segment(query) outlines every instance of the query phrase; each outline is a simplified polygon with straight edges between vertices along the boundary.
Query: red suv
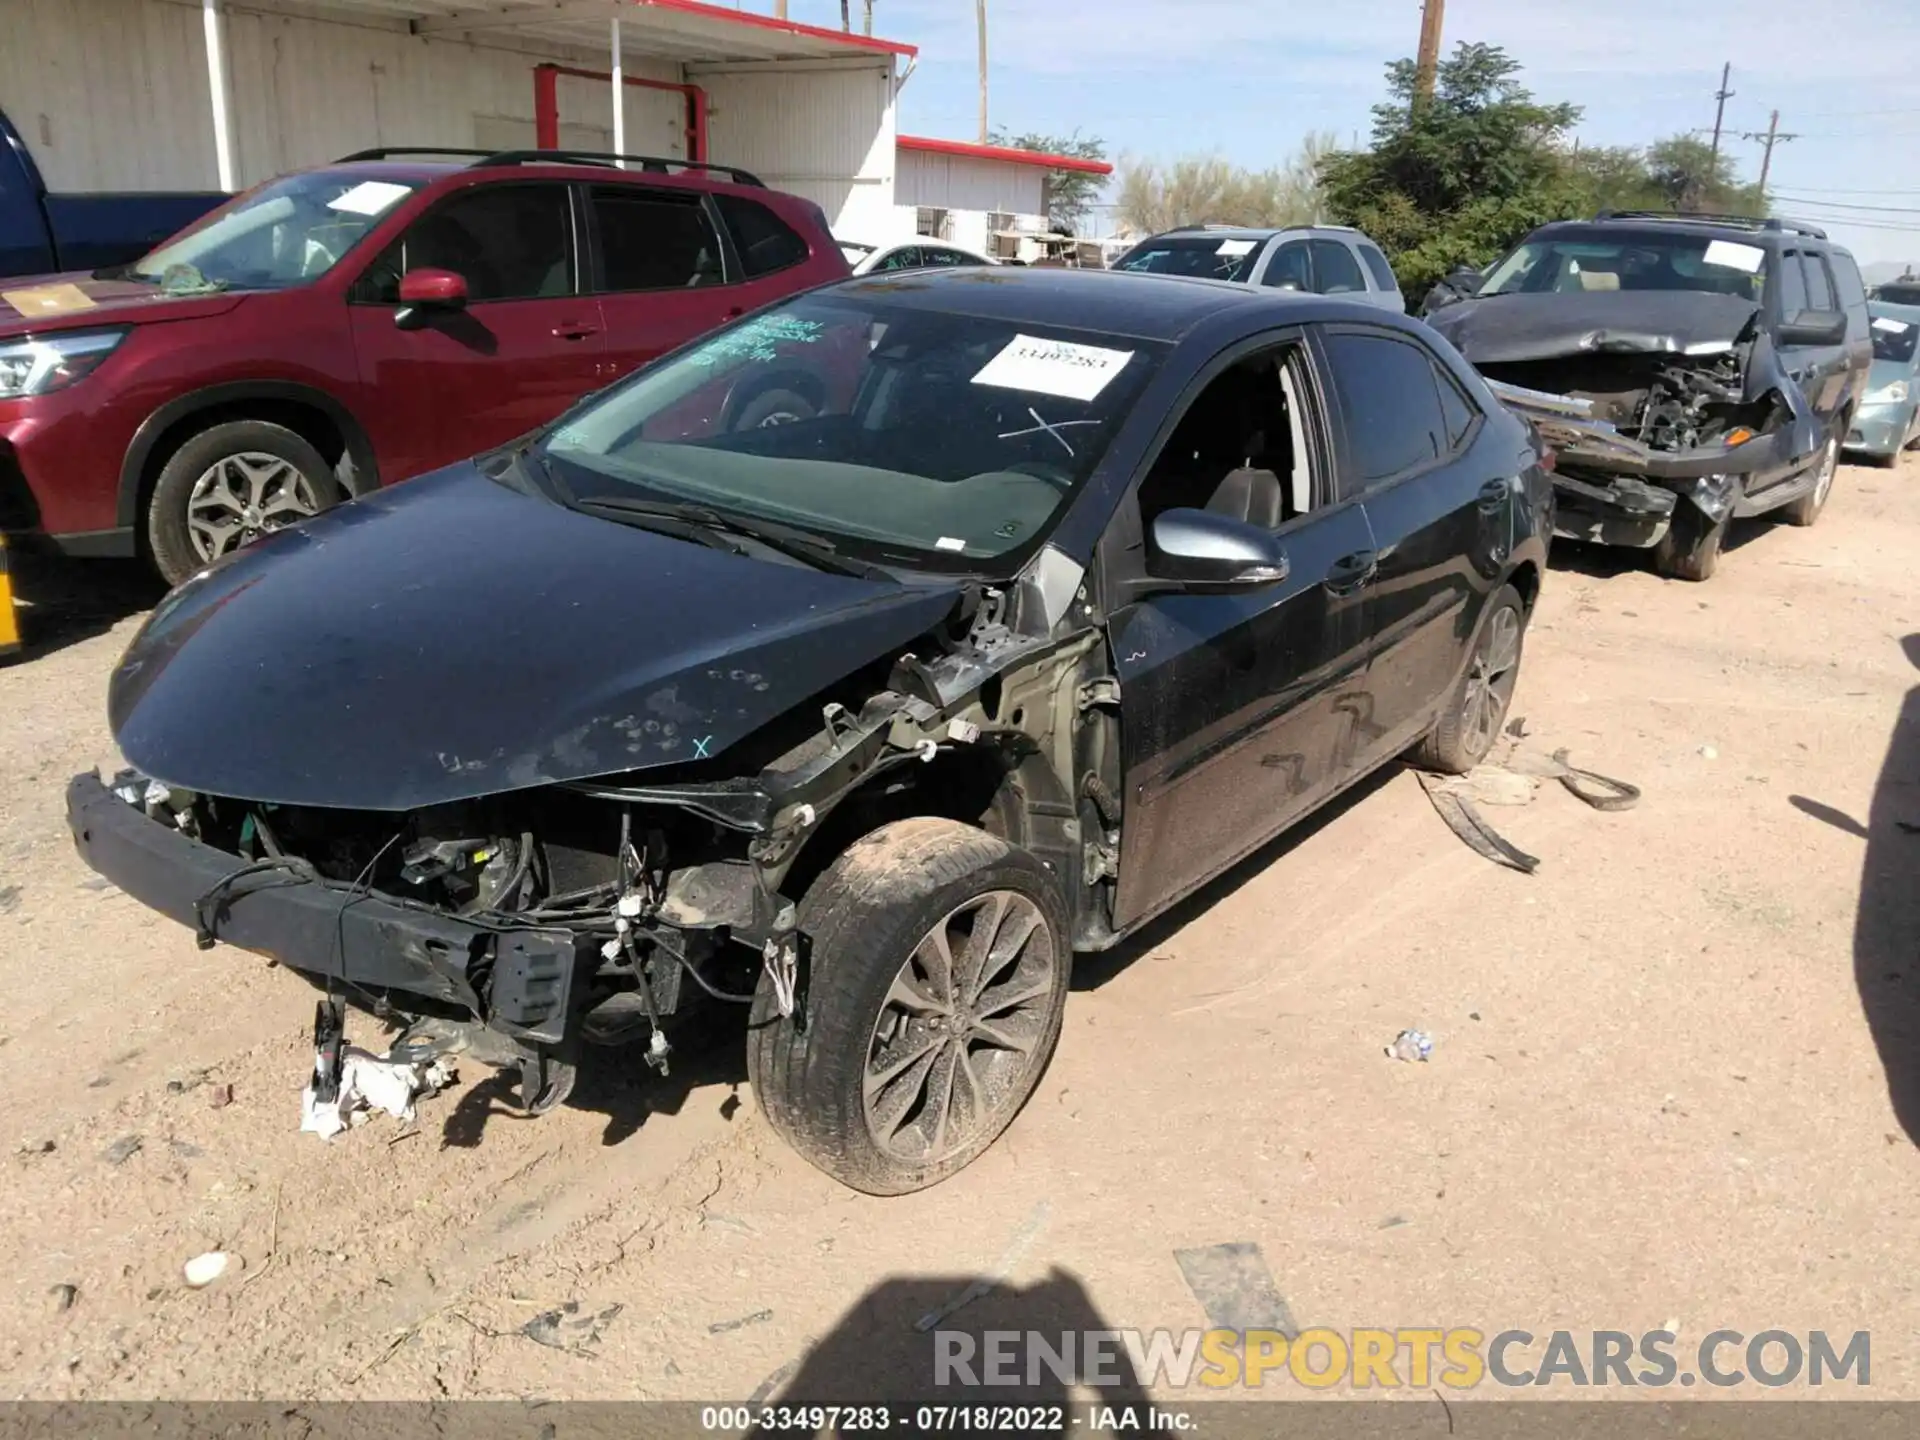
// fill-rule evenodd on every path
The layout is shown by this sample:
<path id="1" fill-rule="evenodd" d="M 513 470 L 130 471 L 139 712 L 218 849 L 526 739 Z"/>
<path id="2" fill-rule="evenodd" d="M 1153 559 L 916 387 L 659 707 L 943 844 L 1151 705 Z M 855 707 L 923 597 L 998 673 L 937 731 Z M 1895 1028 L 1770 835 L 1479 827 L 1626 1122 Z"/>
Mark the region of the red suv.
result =
<path id="1" fill-rule="evenodd" d="M 850 269 L 819 208 L 734 168 L 669 160 L 544 151 L 494 153 L 384 149 L 282 177 L 240 195 L 129 268 L 6 283 L 0 298 L 0 532 L 41 536 L 72 555 L 147 555 L 171 584 L 237 546 L 343 499 L 469 456 L 546 423 L 575 400 L 705 331 L 787 294 L 846 276 Z M 733 397 L 735 427 L 792 419 L 811 402 L 787 391 Z"/>

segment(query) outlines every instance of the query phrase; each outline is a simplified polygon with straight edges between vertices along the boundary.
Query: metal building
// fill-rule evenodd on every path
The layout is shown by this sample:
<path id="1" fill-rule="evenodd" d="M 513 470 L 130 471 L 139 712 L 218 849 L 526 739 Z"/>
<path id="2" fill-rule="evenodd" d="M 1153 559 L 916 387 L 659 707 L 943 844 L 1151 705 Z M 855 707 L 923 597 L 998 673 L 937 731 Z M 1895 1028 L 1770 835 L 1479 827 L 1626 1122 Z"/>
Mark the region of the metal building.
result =
<path id="1" fill-rule="evenodd" d="M 821 205 L 838 232 L 889 235 L 900 225 L 894 192 L 897 96 L 916 51 L 896 42 L 803 25 L 701 0 L 7 0 L 0 8 L 0 102 L 25 138 L 51 188 L 66 190 L 243 188 L 281 172 L 380 145 L 549 146 L 713 159 L 744 167 Z"/>
<path id="2" fill-rule="evenodd" d="M 1108 176 L 1114 168 L 1108 163 L 1011 148 L 904 135 L 897 142 L 895 201 L 901 213 L 898 233 L 940 238 L 998 258 L 1029 260 L 1039 258 L 1044 248 L 1039 238 L 1048 231 L 1048 177 L 1062 171 Z"/>

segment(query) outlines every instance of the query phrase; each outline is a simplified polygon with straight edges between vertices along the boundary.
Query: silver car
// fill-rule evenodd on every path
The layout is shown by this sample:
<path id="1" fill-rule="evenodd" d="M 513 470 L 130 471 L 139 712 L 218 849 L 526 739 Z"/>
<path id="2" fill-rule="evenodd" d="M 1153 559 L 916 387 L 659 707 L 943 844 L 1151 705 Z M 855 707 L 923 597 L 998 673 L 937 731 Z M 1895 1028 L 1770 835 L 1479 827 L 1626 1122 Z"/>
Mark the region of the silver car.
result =
<path id="1" fill-rule="evenodd" d="M 1141 241 L 1115 260 L 1113 269 L 1227 280 L 1254 286 L 1344 296 L 1405 314 L 1405 298 L 1382 250 L 1361 231 L 1349 227 L 1323 226 L 1276 229 L 1210 225 L 1173 230 Z"/>

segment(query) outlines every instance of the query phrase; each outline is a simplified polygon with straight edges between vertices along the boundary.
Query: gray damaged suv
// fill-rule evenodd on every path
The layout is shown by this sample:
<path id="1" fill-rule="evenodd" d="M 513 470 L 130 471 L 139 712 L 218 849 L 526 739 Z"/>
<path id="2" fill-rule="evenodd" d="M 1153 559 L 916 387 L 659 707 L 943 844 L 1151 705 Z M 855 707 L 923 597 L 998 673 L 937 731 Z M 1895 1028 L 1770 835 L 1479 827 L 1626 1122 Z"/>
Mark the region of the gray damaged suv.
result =
<path id="1" fill-rule="evenodd" d="M 1208 225 L 1173 230 L 1144 239 L 1115 260 L 1112 269 L 1225 280 L 1261 287 L 1336 295 L 1405 314 L 1405 301 L 1391 266 L 1378 246 L 1357 228 L 1326 226 L 1274 229 Z"/>

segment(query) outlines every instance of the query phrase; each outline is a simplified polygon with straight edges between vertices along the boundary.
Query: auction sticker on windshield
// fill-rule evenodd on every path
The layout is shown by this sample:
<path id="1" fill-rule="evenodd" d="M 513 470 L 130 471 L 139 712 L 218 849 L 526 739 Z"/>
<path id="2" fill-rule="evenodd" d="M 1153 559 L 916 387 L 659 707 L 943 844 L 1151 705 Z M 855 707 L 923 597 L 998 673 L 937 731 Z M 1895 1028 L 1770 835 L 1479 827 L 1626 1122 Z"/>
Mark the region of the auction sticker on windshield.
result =
<path id="1" fill-rule="evenodd" d="M 1217 249 L 1216 254 L 1230 257 L 1243 256 L 1252 252 L 1256 247 L 1256 241 L 1241 239 L 1228 239 L 1222 241 Z"/>
<path id="2" fill-rule="evenodd" d="M 411 187 L 388 182 L 366 181 L 352 187 L 328 202 L 328 208 L 338 211 L 369 216 L 378 215 L 409 194 Z"/>
<path id="3" fill-rule="evenodd" d="M 1088 402 L 1093 401 L 1126 366 L 1135 352 L 1116 350 L 1040 338 L 1019 334 L 973 377 L 972 383 Z"/>
<path id="4" fill-rule="evenodd" d="M 1899 321 L 1884 317 L 1878 317 L 1873 320 L 1873 328 L 1884 333 L 1893 334 L 1902 334 L 1910 328 L 1909 324 Z"/>
<path id="5" fill-rule="evenodd" d="M 1748 274 L 1756 274 L 1765 260 L 1765 252 L 1761 248 L 1734 242 L 1716 240 L 1707 244 L 1702 263 L 1735 269 Z"/>

